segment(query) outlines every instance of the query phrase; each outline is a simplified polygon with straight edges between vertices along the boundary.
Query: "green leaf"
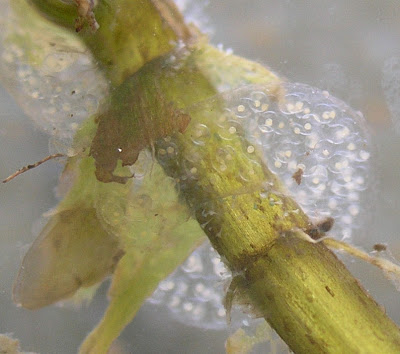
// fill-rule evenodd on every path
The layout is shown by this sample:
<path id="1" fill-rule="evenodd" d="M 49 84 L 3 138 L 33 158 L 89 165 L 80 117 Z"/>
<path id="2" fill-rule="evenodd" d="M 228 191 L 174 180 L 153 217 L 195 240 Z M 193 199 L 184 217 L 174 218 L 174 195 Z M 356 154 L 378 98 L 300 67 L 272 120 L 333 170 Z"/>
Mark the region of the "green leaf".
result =
<path id="1" fill-rule="evenodd" d="M 50 220 L 40 235 L 35 241 L 24 258 L 14 289 L 14 301 L 25 308 L 36 309 L 68 297 L 75 293 L 81 286 L 90 286 L 101 280 L 107 275 L 111 273 L 122 253 L 118 245 L 118 240 L 113 236 L 109 234 L 101 227 L 94 208 L 87 208 L 78 206 L 73 209 L 57 212 Z"/>
<path id="2" fill-rule="evenodd" d="M 152 169 L 150 176 L 144 180 L 141 187 L 131 200 L 125 214 L 126 223 L 114 223 L 123 241 L 126 253 L 119 263 L 114 273 L 112 284 L 109 294 L 111 298 L 109 306 L 102 320 L 96 329 L 90 334 L 81 347 L 81 353 L 106 353 L 107 349 L 122 330 L 132 319 L 146 298 L 151 295 L 158 283 L 176 268 L 203 239 L 204 234 L 197 222 L 188 215 L 186 207 L 180 204 L 175 189 L 175 182 L 167 177 L 156 163 Z M 116 200 L 109 199 L 103 206 L 109 211 L 108 205 L 117 213 L 113 205 L 118 204 Z"/>

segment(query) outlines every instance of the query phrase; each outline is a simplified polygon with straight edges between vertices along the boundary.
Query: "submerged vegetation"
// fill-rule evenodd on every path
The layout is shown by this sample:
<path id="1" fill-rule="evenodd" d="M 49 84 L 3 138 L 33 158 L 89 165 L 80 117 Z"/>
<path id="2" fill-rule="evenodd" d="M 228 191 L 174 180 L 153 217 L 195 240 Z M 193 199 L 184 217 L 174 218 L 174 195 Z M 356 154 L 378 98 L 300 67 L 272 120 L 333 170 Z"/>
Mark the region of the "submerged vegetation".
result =
<path id="1" fill-rule="evenodd" d="M 75 134 L 65 153 L 68 157 L 61 179 L 64 197 L 25 257 L 14 288 L 14 300 L 23 307 L 36 309 L 69 297 L 81 288 L 92 286 L 112 274 L 109 306 L 102 320 L 81 346 L 81 353 L 105 353 L 144 302 L 164 279 L 207 237 L 233 276 L 225 301 L 228 320 L 232 303 L 236 301 L 251 305 L 252 312 L 264 318 L 296 353 L 346 351 L 397 353 L 400 347 L 400 331 L 326 245 L 345 248 L 344 244 L 326 238 L 326 231 L 340 239 L 349 238 L 354 224 L 361 222 L 360 200 L 364 199 L 370 155 L 368 134 L 358 113 L 327 93 L 305 85 L 285 83 L 263 66 L 214 48 L 197 28 L 186 23 L 172 1 L 100 1 L 95 9 L 89 1 L 32 0 L 32 7 L 22 0 L 12 3 L 19 26 L 18 14 L 37 11 L 46 18 L 32 17 L 29 28 L 21 24 L 21 31 L 10 40 L 26 46 L 25 58 L 44 68 L 48 64 L 37 46 L 52 28 L 50 46 L 69 48 L 68 39 L 77 36 L 83 43 L 73 44 L 81 50 L 89 50 L 98 67 L 100 88 L 87 87 L 104 98 L 101 105 L 85 92 L 79 92 L 81 110 L 54 105 L 55 113 L 65 110 L 63 125 L 68 115 Z M 229 350 L 237 339 L 246 344 L 240 331 L 226 345 Z M 202 319 L 204 309 L 192 307 L 193 316 Z M 74 97 L 78 94 L 73 81 L 67 91 Z M 398 268 L 385 265 L 387 270 L 396 274 Z"/>

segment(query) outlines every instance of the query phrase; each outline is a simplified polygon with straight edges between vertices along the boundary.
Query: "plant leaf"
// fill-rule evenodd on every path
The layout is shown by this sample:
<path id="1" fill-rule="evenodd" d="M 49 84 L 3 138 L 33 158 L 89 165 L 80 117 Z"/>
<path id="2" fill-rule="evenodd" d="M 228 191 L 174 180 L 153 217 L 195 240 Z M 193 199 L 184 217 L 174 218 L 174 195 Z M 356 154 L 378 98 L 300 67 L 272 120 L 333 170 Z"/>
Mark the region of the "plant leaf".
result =
<path id="1" fill-rule="evenodd" d="M 126 184 L 98 182 L 95 175 L 95 160 L 89 156 L 77 156 L 70 158 L 61 178 L 61 185 L 73 184 L 42 232 L 24 258 L 14 289 L 14 300 L 26 308 L 39 308 L 73 295 L 81 287 L 86 287 L 100 281 L 116 268 L 110 294 L 112 300 L 104 318 L 99 326 L 84 344 L 83 348 L 91 348 L 94 344 L 97 353 L 110 345 L 124 327 L 133 317 L 144 301 L 156 288 L 159 282 L 174 270 L 204 238 L 204 234 L 197 222 L 191 218 L 185 205 L 180 203 L 173 178 L 167 177 L 159 165 L 153 161 L 148 151 L 143 151 L 133 167 L 136 178 L 130 178 Z M 77 134 L 75 146 L 81 149 L 92 139 L 95 127 L 93 118 Z M 120 166 L 115 170 L 119 175 L 132 173 L 126 168 Z"/>
<path id="2" fill-rule="evenodd" d="M 203 232 L 197 222 L 189 217 L 185 206 L 180 204 L 174 187 L 174 181 L 166 177 L 159 165 L 154 164 L 151 175 L 143 181 L 143 186 L 131 197 L 125 213 L 126 223 L 120 222 L 114 224 L 124 244 L 123 248 L 126 253 L 119 263 L 115 271 L 109 294 L 111 298 L 110 304 L 102 320 L 96 329 L 90 334 L 81 347 L 81 353 L 106 353 L 107 349 L 122 330 L 132 319 L 146 298 L 152 294 L 159 282 L 175 269 L 187 256 L 203 238 Z M 111 198 L 104 201 L 103 208 L 109 212 L 116 201 Z M 114 215 L 118 213 L 114 207 Z"/>
<path id="3" fill-rule="evenodd" d="M 78 127 L 81 123 L 96 112 L 100 103 L 107 94 L 108 84 L 100 70 L 96 70 L 98 66 L 90 53 L 80 39 L 75 36 L 69 31 L 52 23 L 36 12 L 26 0 L 7 0 L 0 3 L 0 44 L 2 51 L 0 58 L 0 79 L 26 113 L 39 127 L 57 140 L 59 146 L 60 141 L 69 148 Z"/>
<path id="4" fill-rule="evenodd" d="M 105 232 L 98 220 L 94 208 L 77 207 L 70 210 L 65 210 L 58 212 L 54 215 L 26 254 L 22 263 L 14 289 L 14 301 L 24 307 L 30 309 L 37 309 L 70 296 L 82 286 L 90 286 L 101 280 L 112 271 L 122 254 L 116 237 Z"/>

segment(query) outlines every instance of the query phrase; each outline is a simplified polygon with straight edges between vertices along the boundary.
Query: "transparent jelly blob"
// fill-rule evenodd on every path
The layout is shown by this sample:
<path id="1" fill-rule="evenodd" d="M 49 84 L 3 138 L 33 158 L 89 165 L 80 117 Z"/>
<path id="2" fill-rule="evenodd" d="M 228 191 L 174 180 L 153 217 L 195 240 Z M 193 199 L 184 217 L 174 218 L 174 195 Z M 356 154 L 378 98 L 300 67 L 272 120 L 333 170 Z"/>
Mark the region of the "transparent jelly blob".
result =
<path id="1" fill-rule="evenodd" d="M 229 283 L 230 274 L 221 261 L 219 256 L 208 241 L 204 244 L 194 251 L 182 265 L 172 274 L 160 283 L 157 289 L 147 301 L 153 304 L 160 304 L 169 308 L 174 318 L 179 321 L 189 325 L 209 329 L 221 329 L 226 327 L 226 315 L 223 303 L 225 288 Z"/>
<path id="2" fill-rule="evenodd" d="M 176 321 L 183 323 L 189 326 L 212 330 L 219 330 L 228 328 L 225 309 L 223 303 L 226 292 L 231 280 L 231 272 L 226 268 L 217 252 L 213 248 L 210 243 L 206 241 L 192 253 L 182 265 L 173 273 L 161 282 L 156 290 L 147 302 L 156 306 L 167 307 Z M 234 304 L 231 313 L 231 322 L 228 327 L 230 331 L 240 328 L 253 327 L 254 317 L 249 309 L 248 313 L 243 313 L 243 306 L 238 306 Z"/>
<path id="3" fill-rule="evenodd" d="M 107 82 L 98 69 L 90 53 L 80 41 L 69 32 L 45 21 L 29 8 L 29 15 L 30 21 L 26 21 L 22 1 L 12 9 L 8 1 L 2 1 L 0 7 L 2 14 L 0 18 L 0 79 L 26 113 L 39 127 L 52 136 L 52 150 L 68 154 L 68 149 L 75 133 L 83 121 L 98 111 L 100 103 L 105 96 L 108 88 Z"/>
<path id="4" fill-rule="evenodd" d="M 354 211 L 366 207 L 367 191 L 372 173 L 370 161 L 372 151 L 370 135 L 364 119 L 360 113 L 350 108 L 347 104 L 324 91 L 299 83 L 284 83 L 279 94 L 272 90 L 255 87 L 243 88 L 226 95 L 226 102 L 232 124 L 239 123 L 249 142 L 255 146 L 261 153 L 262 158 L 270 170 L 276 174 L 309 217 L 316 222 L 322 218 L 331 217 L 336 221 L 329 235 L 341 239 L 349 238 L 355 229 L 361 225 L 363 213 Z M 301 178 L 296 180 L 293 175 L 301 168 Z M 265 109 L 255 109 L 256 105 Z"/>

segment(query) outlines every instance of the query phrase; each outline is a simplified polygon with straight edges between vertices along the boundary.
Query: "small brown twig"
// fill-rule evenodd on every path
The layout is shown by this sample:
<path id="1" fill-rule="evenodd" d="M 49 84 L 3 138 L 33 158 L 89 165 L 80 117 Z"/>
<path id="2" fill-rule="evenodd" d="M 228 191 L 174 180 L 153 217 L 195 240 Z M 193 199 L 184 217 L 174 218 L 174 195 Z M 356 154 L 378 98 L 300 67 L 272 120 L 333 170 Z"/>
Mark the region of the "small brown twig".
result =
<path id="1" fill-rule="evenodd" d="M 386 259 L 379 257 L 372 256 L 365 252 L 345 242 L 341 241 L 331 238 L 326 238 L 322 240 L 325 245 L 332 249 L 332 248 L 341 251 L 343 251 L 352 256 L 356 257 L 377 267 L 388 273 L 395 275 L 396 277 L 400 277 L 400 266 Z"/>
<path id="2" fill-rule="evenodd" d="M 321 242 L 325 244 L 328 248 L 337 250 L 345 252 L 350 255 L 373 265 L 383 270 L 386 274 L 390 274 L 395 277 L 400 278 L 400 266 L 386 259 L 379 257 L 372 256 L 362 250 L 343 241 L 340 241 L 333 238 L 327 237 L 320 238 L 316 240 L 306 233 L 300 230 L 300 235 L 306 240 L 312 243 L 316 243 Z"/>
<path id="3" fill-rule="evenodd" d="M 33 164 L 28 165 L 20 169 L 12 174 L 8 177 L 2 181 L 2 183 L 6 183 L 10 181 L 19 175 L 26 172 L 26 171 L 30 170 L 39 166 L 45 162 L 59 157 L 63 157 L 66 155 L 59 153 L 55 153 L 57 154 L 50 155 L 37 162 Z"/>

